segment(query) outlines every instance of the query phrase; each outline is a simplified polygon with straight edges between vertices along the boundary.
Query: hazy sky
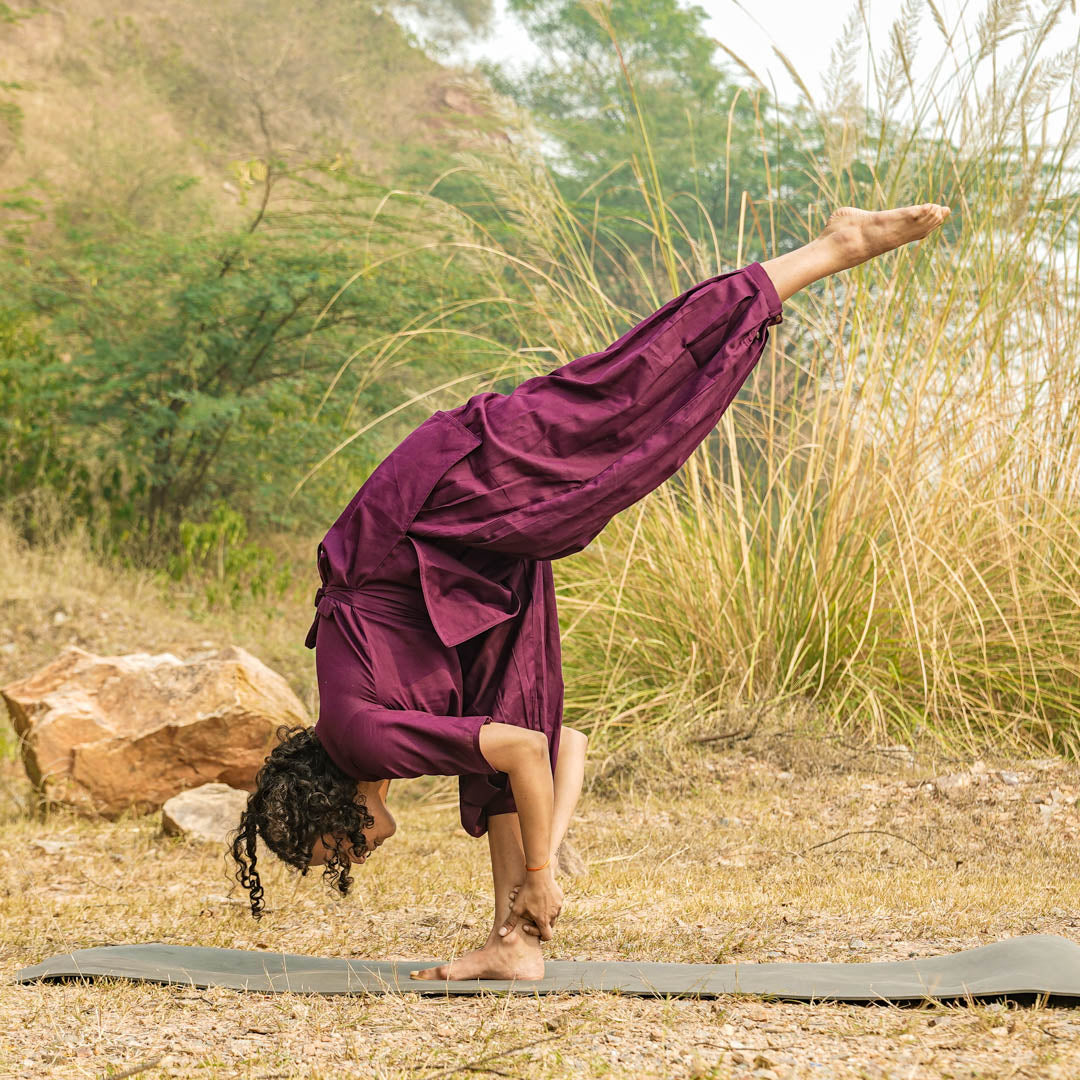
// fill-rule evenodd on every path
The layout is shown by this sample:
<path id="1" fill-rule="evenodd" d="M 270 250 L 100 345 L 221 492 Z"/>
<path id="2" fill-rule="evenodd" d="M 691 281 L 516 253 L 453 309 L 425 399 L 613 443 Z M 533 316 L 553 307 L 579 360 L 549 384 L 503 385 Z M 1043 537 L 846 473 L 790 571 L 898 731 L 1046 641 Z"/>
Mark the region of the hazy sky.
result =
<path id="1" fill-rule="evenodd" d="M 790 59 L 814 95 L 821 90 L 821 77 L 829 62 L 831 49 L 848 14 L 857 7 L 852 0 L 698 0 L 698 5 L 709 13 L 708 31 L 744 59 L 769 86 L 774 81 L 780 99 L 793 101 L 799 94 L 785 67 L 772 51 L 774 44 Z M 517 21 L 507 14 L 505 0 L 495 0 L 498 15 L 494 32 L 487 42 L 470 44 L 460 52 L 461 59 L 473 60 L 485 57 L 502 60 L 530 58 L 534 53 L 527 34 Z M 871 36 L 879 53 L 888 45 L 890 26 L 901 10 L 903 0 L 866 0 Z M 924 70 L 940 55 L 944 42 L 927 14 L 923 18 L 918 59 Z M 969 12 L 963 22 L 973 34 L 977 17 L 986 5 L 980 0 L 937 0 L 950 27 L 963 10 Z M 1079 21 L 1076 15 L 1068 13 L 1052 39 L 1053 49 L 1062 49 L 1075 44 Z"/>

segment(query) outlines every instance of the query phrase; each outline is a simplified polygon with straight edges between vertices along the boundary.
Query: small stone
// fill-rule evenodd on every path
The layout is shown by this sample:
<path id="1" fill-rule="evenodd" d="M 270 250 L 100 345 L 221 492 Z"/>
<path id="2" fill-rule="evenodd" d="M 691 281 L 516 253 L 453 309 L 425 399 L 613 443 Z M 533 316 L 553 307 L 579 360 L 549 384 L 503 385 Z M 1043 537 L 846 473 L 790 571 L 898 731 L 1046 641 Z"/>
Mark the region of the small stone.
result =
<path id="1" fill-rule="evenodd" d="M 1020 782 L 1018 775 L 1014 772 L 1010 771 L 1000 771 L 997 775 L 1001 782 L 1009 786 L 1018 786 Z"/>
<path id="2" fill-rule="evenodd" d="M 998 1026 L 991 1029 L 991 1034 L 995 1036 L 1002 1037 L 1008 1035 L 1008 1028 L 1005 1026 Z"/>
<path id="3" fill-rule="evenodd" d="M 73 840 L 53 840 L 41 838 L 30 841 L 30 846 L 38 849 L 47 854 L 55 854 L 62 853 L 78 846 L 79 841 Z"/>
<path id="4" fill-rule="evenodd" d="M 968 773 L 957 773 L 936 778 L 932 782 L 936 791 L 948 799 L 955 799 L 972 784 L 972 776 Z"/>
<path id="5" fill-rule="evenodd" d="M 55 612 L 53 619 L 53 623 L 58 626 L 63 624 L 68 620 L 69 616 L 62 609 Z"/>
<path id="6" fill-rule="evenodd" d="M 444 1025 L 435 1029 L 436 1036 L 441 1039 L 448 1039 L 452 1038 L 454 1033 L 452 1028 Z"/>
<path id="7" fill-rule="evenodd" d="M 7 642 L 0 646 L 0 651 L 7 655 L 13 655 L 17 650 L 17 646 L 15 642 Z"/>
<path id="8" fill-rule="evenodd" d="M 586 863 L 580 853 L 565 836 L 556 853 L 556 867 L 560 873 L 570 877 L 579 876 L 587 871 Z"/>
<path id="9" fill-rule="evenodd" d="M 786 782 L 792 780 L 794 774 L 788 771 L 783 771 L 777 774 L 777 780 Z"/>
<path id="10" fill-rule="evenodd" d="M 161 811 L 162 832 L 167 835 L 186 836 L 205 843 L 224 844 L 228 832 L 236 827 L 248 801 L 249 792 L 220 783 L 207 783 L 180 793 L 166 800 Z"/>
<path id="11" fill-rule="evenodd" d="M 849 949 L 854 951 L 859 950 L 867 949 L 867 943 L 863 940 L 859 938 L 851 938 L 848 944 Z"/>
<path id="12" fill-rule="evenodd" d="M 648 1036 L 651 1041 L 659 1042 L 664 1040 L 665 1036 L 665 1032 L 659 1028 L 651 1028 L 648 1033 Z"/>
<path id="13" fill-rule="evenodd" d="M 913 767 L 915 763 L 915 756 L 911 748 L 903 744 L 894 744 L 885 748 L 894 762 L 905 767 Z"/>

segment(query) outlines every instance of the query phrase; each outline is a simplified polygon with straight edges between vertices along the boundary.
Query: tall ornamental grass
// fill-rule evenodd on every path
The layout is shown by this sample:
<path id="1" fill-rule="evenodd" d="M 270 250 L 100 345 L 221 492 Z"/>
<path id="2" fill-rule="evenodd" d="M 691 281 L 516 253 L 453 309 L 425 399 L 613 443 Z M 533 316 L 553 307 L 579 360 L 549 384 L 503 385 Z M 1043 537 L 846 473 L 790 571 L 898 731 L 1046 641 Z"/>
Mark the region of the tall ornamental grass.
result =
<path id="1" fill-rule="evenodd" d="M 785 57 L 805 96 L 798 108 L 781 112 L 753 84 L 741 90 L 759 102 L 762 165 L 772 197 L 765 205 L 743 198 L 737 230 L 712 225 L 691 193 L 660 191 L 645 118 L 634 115 L 641 150 L 631 163 L 647 247 L 627 242 L 626 223 L 606 218 L 600 186 L 570 207 L 558 191 L 522 118 L 501 102 L 512 138 L 462 160 L 461 167 L 488 197 L 485 216 L 463 213 L 429 193 L 414 200 L 426 247 L 469 262 L 487 284 L 474 330 L 447 329 L 457 305 L 363 348 L 367 361 L 385 363 L 418 335 L 455 332 L 483 375 L 521 379 L 602 347 L 671 296 L 705 277 L 789 249 L 814 235 L 837 205 L 883 208 L 926 201 L 946 201 L 953 216 L 935 236 L 828 280 L 790 300 L 759 366 L 711 436 L 672 480 L 620 516 L 583 552 L 557 564 L 568 719 L 590 728 L 608 748 L 676 724 L 688 731 L 724 730 L 731 707 L 800 704 L 835 730 L 892 741 L 926 737 L 949 749 L 1080 749 L 1080 459 L 1075 432 L 1080 400 L 1077 138 L 1080 113 L 1077 49 L 1051 54 L 1047 35 L 1070 14 L 1069 4 L 990 3 L 980 15 L 950 19 L 934 4 L 911 1 L 882 49 L 864 37 L 862 11 L 856 8 L 835 48 L 825 94 L 814 97 Z M 418 393 L 430 412 L 496 382 Z M 807 206 L 785 203 L 784 192 L 810 179 L 819 197 Z M 779 127 L 802 134 L 791 160 L 777 159 Z"/>

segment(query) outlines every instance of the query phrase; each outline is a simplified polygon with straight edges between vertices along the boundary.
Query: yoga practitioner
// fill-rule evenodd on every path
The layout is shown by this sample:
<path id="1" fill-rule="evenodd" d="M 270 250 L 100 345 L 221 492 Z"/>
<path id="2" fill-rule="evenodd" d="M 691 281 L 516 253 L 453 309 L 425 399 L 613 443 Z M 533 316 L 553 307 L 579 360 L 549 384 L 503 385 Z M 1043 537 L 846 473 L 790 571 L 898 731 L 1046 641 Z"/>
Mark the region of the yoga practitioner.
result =
<path id="1" fill-rule="evenodd" d="M 948 207 L 927 204 L 875 213 L 848 208 L 834 212 L 821 236 L 793 252 L 708 279 L 673 299 L 606 348 L 519 384 L 509 395 L 481 392 L 453 410 L 436 412 L 409 434 L 371 474 L 318 546 L 317 611 L 305 644 L 315 650 L 321 709 L 314 728 L 284 728 L 259 773 L 230 846 L 254 916 L 261 917 L 263 892 L 255 866 L 257 835 L 275 855 L 304 874 L 315 864 L 343 895 L 350 890 L 349 865 L 366 861 L 397 829 L 386 802 L 390 780 L 425 775 L 458 775 L 461 825 L 473 836 L 488 835 L 494 890 L 494 920 L 485 945 L 448 963 L 413 974 L 420 979 L 541 978 L 544 970 L 541 942 L 550 941 L 564 900 L 552 863 L 577 804 L 584 772 L 586 736 L 562 724 L 563 684 L 551 561 L 584 549 L 611 518 L 671 477 L 715 426 L 756 364 L 783 302 L 808 284 L 927 235 L 946 219 Z"/>

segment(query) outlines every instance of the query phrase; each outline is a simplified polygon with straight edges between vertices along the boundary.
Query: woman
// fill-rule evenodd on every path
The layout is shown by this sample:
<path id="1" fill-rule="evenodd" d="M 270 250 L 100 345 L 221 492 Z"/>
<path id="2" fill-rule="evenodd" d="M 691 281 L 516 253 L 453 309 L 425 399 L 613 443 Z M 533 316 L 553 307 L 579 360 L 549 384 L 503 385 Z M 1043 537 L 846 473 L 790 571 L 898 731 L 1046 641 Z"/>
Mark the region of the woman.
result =
<path id="1" fill-rule="evenodd" d="M 412 974 L 418 978 L 542 978 L 542 942 L 550 941 L 564 899 L 551 865 L 579 798 L 587 738 L 561 724 L 563 693 L 551 561 L 582 550 L 615 514 L 639 500 L 672 475 L 712 430 L 760 358 L 770 325 L 781 321 L 781 303 L 810 283 L 929 234 L 949 215 L 947 207 L 926 204 L 879 213 L 845 208 L 833 214 L 821 236 L 794 252 L 709 279 L 672 300 L 605 349 L 524 382 L 508 395 L 487 392 L 425 420 L 374 471 L 318 546 L 317 613 L 305 644 L 315 648 L 321 710 L 314 728 L 281 729 L 281 740 L 262 766 L 231 844 L 240 882 L 250 891 L 252 914 L 261 917 L 262 891 L 255 863 L 257 835 L 279 857 L 305 874 L 313 864 L 344 894 L 351 884 L 349 865 L 366 861 L 397 828 L 386 802 L 391 779 L 427 775 L 459 775 L 460 822 L 472 836 L 488 835 L 494 890 L 494 921 L 485 945 L 449 963 Z"/>

